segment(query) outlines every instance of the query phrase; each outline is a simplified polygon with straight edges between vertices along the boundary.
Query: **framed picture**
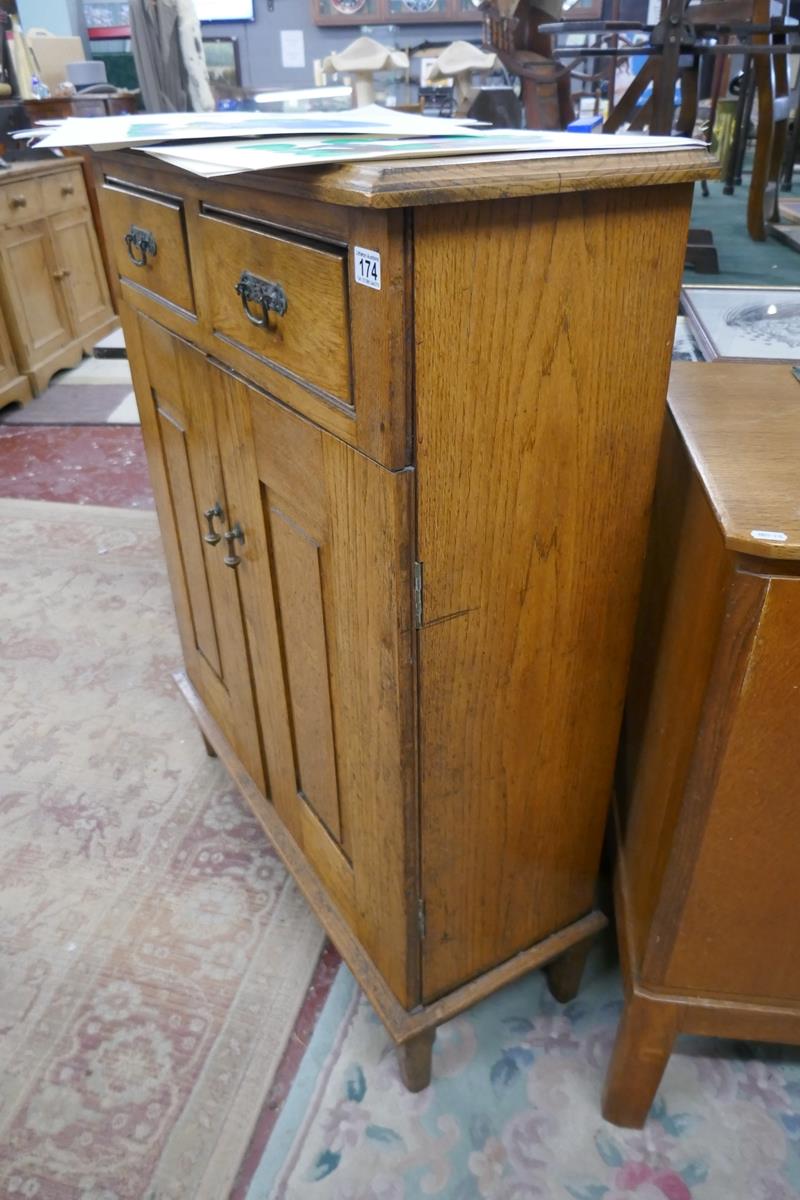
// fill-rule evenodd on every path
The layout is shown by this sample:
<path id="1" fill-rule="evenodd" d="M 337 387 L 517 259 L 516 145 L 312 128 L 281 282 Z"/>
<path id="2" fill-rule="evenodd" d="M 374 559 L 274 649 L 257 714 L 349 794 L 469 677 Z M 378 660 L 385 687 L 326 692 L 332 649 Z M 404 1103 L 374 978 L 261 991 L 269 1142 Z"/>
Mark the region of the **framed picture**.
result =
<path id="1" fill-rule="evenodd" d="M 757 360 L 800 362 L 800 288 L 719 286 L 686 286 L 681 291 L 682 309 L 706 360 L 752 361 Z"/>
<path id="2" fill-rule="evenodd" d="M 212 89 L 216 86 L 223 86 L 227 88 L 236 88 L 241 86 L 241 76 L 238 40 L 234 37 L 203 37 L 202 41 L 204 55 L 209 75 L 209 79 Z"/>
<path id="3" fill-rule="evenodd" d="M 313 20 L 320 25 L 350 25 L 379 24 L 477 22 L 482 21 L 482 12 L 474 0 L 311 0 Z"/>

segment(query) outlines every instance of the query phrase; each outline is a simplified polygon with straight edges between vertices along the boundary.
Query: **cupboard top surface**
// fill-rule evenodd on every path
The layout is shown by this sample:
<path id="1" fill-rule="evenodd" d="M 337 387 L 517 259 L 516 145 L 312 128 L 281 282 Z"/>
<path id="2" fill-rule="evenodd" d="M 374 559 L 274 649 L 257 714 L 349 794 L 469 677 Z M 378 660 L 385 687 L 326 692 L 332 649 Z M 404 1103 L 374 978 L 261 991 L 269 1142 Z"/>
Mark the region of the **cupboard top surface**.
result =
<path id="1" fill-rule="evenodd" d="M 718 175 L 718 164 L 708 150 L 699 144 L 669 151 L 619 151 L 589 156 L 566 152 L 542 154 L 526 153 L 380 161 L 257 172 L 225 177 L 225 182 L 335 204 L 373 208 L 391 208 L 453 202 L 518 197 L 532 195 L 690 182 Z M 141 166 L 155 163 L 140 151 L 109 152 L 101 156 L 107 166 L 129 162 Z M 201 179 L 168 164 L 158 163 L 159 174 L 168 171 L 175 179 L 178 193 L 189 179 L 196 185 Z"/>
<path id="2" fill-rule="evenodd" d="M 797 462 L 800 455 L 800 384 L 787 364 L 743 363 L 678 363 L 673 364 L 669 390 L 669 405 L 712 506 L 727 548 L 765 559 L 800 559 L 800 508 L 797 503 Z"/>

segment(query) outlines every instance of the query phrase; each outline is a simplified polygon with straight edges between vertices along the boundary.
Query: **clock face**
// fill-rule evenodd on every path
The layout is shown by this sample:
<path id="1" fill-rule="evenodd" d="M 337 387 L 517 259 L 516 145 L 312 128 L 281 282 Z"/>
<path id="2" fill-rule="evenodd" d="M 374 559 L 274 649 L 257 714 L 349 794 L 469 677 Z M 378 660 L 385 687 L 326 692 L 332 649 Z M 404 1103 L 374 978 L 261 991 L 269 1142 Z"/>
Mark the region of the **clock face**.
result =
<path id="1" fill-rule="evenodd" d="M 403 6 L 408 12 L 421 13 L 429 12 L 435 9 L 438 0 L 402 0 Z"/>
<path id="2" fill-rule="evenodd" d="M 354 15 L 364 8 L 367 0 L 332 0 L 332 4 L 334 9 L 341 14 L 346 15 Z"/>

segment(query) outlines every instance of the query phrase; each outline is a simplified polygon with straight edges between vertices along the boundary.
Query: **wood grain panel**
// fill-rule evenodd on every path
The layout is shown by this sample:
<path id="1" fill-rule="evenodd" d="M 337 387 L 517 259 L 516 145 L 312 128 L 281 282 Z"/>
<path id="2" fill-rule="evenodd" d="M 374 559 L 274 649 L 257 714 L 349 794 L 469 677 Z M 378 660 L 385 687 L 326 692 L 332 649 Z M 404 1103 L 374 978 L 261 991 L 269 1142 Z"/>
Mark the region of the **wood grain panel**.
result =
<path id="1" fill-rule="evenodd" d="M 189 313 L 193 313 L 195 308 L 182 203 L 169 196 L 155 194 L 145 195 L 107 184 L 98 191 L 107 245 L 117 272 L 122 280 Z M 145 265 L 139 268 L 131 261 L 124 238 L 133 225 L 151 232 L 156 240 L 157 254 L 149 256 Z"/>
<path id="2" fill-rule="evenodd" d="M 280 509 L 280 498 L 273 504 L 267 497 L 268 515 L 275 569 L 289 701 L 294 737 L 298 791 L 338 841 L 343 842 L 336 773 L 333 720 L 330 695 L 331 687 L 323 593 L 321 546 Z"/>
<path id="3" fill-rule="evenodd" d="M 424 616 L 420 635 L 423 887 L 429 932 L 424 945 L 424 995 L 427 1000 L 505 959 L 590 909 L 610 788 L 663 414 L 687 216 L 685 188 L 654 189 L 645 210 L 635 192 L 610 192 L 416 212 L 415 251 L 419 556 L 424 567 Z M 606 309 L 597 302 L 603 293 L 616 296 Z"/>
<path id="4" fill-rule="evenodd" d="M 670 380 L 670 405 L 677 425 L 686 440 L 688 452 L 713 507 L 728 549 L 782 561 L 800 559 L 800 507 L 793 503 L 797 483 L 796 464 L 800 455 L 800 424 L 797 420 L 800 386 L 788 364 L 715 362 L 711 363 L 674 363 Z M 753 405 L 755 395 L 765 397 L 765 404 Z"/>
<path id="5" fill-rule="evenodd" d="M 726 716 L 722 731 L 711 712 L 701 726 L 697 768 L 687 787 L 687 808 L 705 814 L 701 832 L 692 839 L 694 861 L 687 891 L 672 894 L 683 899 L 674 939 L 663 986 L 730 996 L 767 997 L 774 1002 L 800 1000 L 800 928 L 786 916 L 800 909 L 800 880 L 792 847 L 800 845 L 800 810 L 796 802 L 796 783 L 800 770 L 800 687 L 800 641 L 797 634 L 800 605 L 800 579 L 766 578 L 757 581 L 758 623 L 736 639 L 739 660 L 747 669 L 734 671 L 728 703 L 715 711 Z M 757 586 L 754 577 L 737 576 L 728 623 L 733 625 L 737 590 Z M 690 828 L 680 829 L 676 842 L 676 859 L 682 854 Z M 708 773 L 706 747 L 714 752 L 713 775 Z"/>
<path id="6" fill-rule="evenodd" d="M 0 279 L 6 302 L 4 306 L 18 362 L 22 370 L 30 370 L 70 342 L 71 336 L 69 315 L 65 300 L 53 277 L 57 267 L 46 221 L 39 220 L 0 231 Z"/>
<path id="7" fill-rule="evenodd" d="M 74 335 L 83 338 L 114 317 L 106 281 L 105 271 L 92 221 L 91 213 L 88 207 L 69 208 L 64 213 L 48 218 L 54 246 L 57 270 L 71 316 Z"/>
<path id="8" fill-rule="evenodd" d="M 694 751 L 695 736 L 723 622 L 732 565 L 724 550 L 711 507 L 690 467 L 674 421 L 669 413 L 664 428 L 640 607 L 634 645 L 620 758 L 619 809 L 625 823 L 622 844 L 627 866 L 632 939 L 637 953 L 643 952 L 656 902 L 660 893 Z"/>
<path id="9" fill-rule="evenodd" d="M 308 382 L 346 403 L 352 403 L 350 336 L 348 324 L 346 259 L 342 251 L 291 241 L 256 225 L 242 225 L 207 215 L 200 218 L 201 259 L 206 276 L 205 294 L 209 307 L 206 315 L 212 332 Z M 283 287 L 288 305 L 284 315 L 270 314 L 268 325 L 262 328 L 249 321 L 235 288 L 244 270 Z"/>

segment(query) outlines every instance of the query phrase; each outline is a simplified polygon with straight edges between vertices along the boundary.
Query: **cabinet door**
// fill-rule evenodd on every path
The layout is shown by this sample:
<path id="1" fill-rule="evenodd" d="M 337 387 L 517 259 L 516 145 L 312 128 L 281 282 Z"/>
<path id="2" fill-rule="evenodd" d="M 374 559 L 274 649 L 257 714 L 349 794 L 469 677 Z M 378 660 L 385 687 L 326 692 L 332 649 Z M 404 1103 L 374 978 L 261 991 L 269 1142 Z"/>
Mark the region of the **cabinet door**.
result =
<path id="1" fill-rule="evenodd" d="M 23 370 L 31 370 L 72 341 L 68 309 L 55 276 L 57 269 L 46 220 L 39 220 L 0 230 L 0 270 L 3 290 L 7 301 L 6 311 L 19 365 Z"/>
<path id="2" fill-rule="evenodd" d="M 155 492 L 188 676 L 257 785 L 264 786 L 261 750 L 253 703 L 248 654 L 237 587 L 236 570 L 225 564 L 228 546 L 223 533 L 233 525 L 220 468 L 215 409 L 218 402 L 218 376 L 201 353 L 151 321 L 124 311 L 124 324 L 149 465 Z M 220 513 L 209 522 L 204 513 L 217 507 Z M 208 541 L 209 530 L 218 541 Z"/>
<path id="3" fill-rule="evenodd" d="M 18 379 L 19 373 L 11 345 L 4 318 L 0 310 L 0 392 Z"/>
<path id="4" fill-rule="evenodd" d="M 416 833 L 413 704 L 410 518 L 413 472 L 392 472 L 217 367 L 213 390 L 226 419 L 220 422 L 220 450 L 231 517 L 245 532 L 238 577 L 252 654 L 253 679 L 263 738 L 270 799 L 357 936 L 403 1003 L 415 1002 L 415 860 Z"/>
<path id="5" fill-rule="evenodd" d="M 84 338 L 113 316 L 103 265 L 89 209 L 84 207 L 68 210 L 49 219 L 57 267 L 56 278 L 62 285 L 72 322 L 75 337 Z"/>

